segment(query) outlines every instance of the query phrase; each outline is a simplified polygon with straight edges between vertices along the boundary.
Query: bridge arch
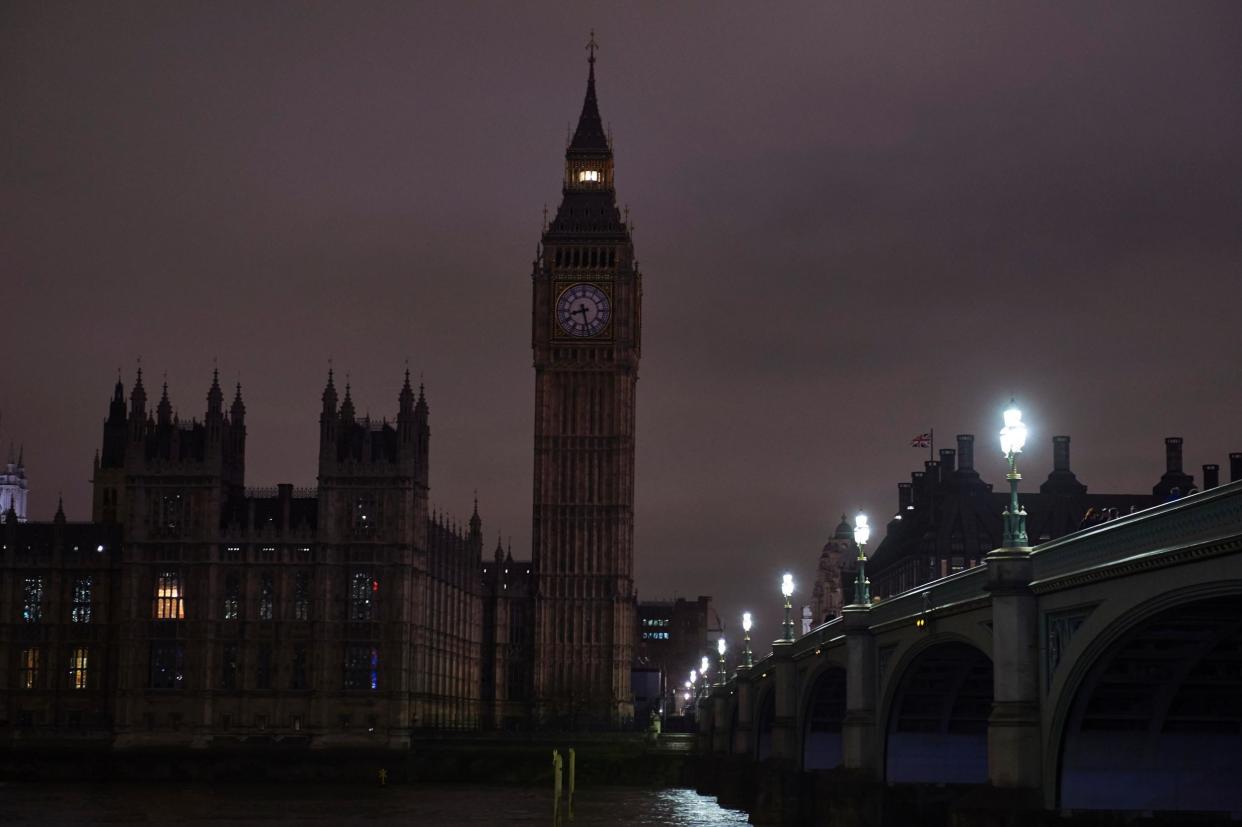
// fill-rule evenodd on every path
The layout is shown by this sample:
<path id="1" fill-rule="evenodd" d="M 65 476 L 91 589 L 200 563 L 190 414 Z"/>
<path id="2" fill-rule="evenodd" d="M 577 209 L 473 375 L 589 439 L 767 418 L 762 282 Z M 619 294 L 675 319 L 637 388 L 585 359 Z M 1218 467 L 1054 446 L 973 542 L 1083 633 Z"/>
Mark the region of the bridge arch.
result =
<path id="1" fill-rule="evenodd" d="M 901 659 L 888 688 L 881 721 L 885 721 L 883 748 L 886 781 L 893 783 L 986 783 L 988 779 L 987 724 L 993 698 L 993 662 L 987 653 L 964 636 L 940 635 L 912 645 Z"/>
<path id="2" fill-rule="evenodd" d="M 1242 581 L 1231 580 L 1171 591 L 1134 607 L 1111 622 L 1084 647 L 1065 680 L 1055 708 L 1051 730 L 1056 741 L 1048 752 L 1056 782 L 1058 806 L 1067 809 L 1242 811 L 1242 788 L 1236 782 L 1237 767 L 1242 765 Z"/>
<path id="3" fill-rule="evenodd" d="M 799 740 L 800 748 L 800 758 L 803 770 L 831 769 L 841 765 L 843 757 L 842 728 L 846 712 L 846 672 L 844 667 L 837 663 L 830 661 L 807 676 L 799 706 L 802 724 Z"/>

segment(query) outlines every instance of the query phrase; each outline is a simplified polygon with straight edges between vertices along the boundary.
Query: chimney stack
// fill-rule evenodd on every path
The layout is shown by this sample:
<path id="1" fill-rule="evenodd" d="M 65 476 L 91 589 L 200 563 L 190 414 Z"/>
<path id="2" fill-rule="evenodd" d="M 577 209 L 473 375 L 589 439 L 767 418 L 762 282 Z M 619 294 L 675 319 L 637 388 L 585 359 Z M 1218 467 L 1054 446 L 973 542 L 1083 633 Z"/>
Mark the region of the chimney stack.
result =
<path id="1" fill-rule="evenodd" d="M 1242 453 L 1230 453 L 1230 482 L 1236 482 L 1242 480 Z"/>
<path id="2" fill-rule="evenodd" d="M 898 507 L 898 514 L 904 514 L 909 507 L 913 505 L 913 498 L 912 483 L 898 483 L 899 502 Z"/>
<path id="3" fill-rule="evenodd" d="M 911 472 L 911 504 L 917 507 L 922 504 L 922 497 L 924 486 L 925 472 L 919 471 Z"/>
<path id="4" fill-rule="evenodd" d="M 1219 486 L 1219 465 L 1215 464 L 1203 464 L 1203 489 L 1208 490 Z"/>
<path id="5" fill-rule="evenodd" d="M 937 484 L 941 481 L 940 466 L 939 462 L 933 460 L 925 461 L 926 478 L 933 484 Z"/>
<path id="6" fill-rule="evenodd" d="M 961 471 L 974 471 L 973 464 L 973 450 L 974 434 L 958 434 L 956 438 L 957 440 L 957 457 L 958 469 Z"/>
<path id="7" fill-rule="evenodd" d="M 955 470 L 956 463 L 955 460 L 955 449 L 939 449 L 941 474 L 942 479 L 946 477 Z"/>
<path id="8" fill-rule="evenodd" d="M 1070 436 L 1067 435 L 1053 436 L 1053 455 L 1054 471 L 1070 471 Z"/>
<path id="9" fill-rule="evenodd" d="M 1166 447 L 1166 472 L 1172 474 L 1181 474 L 1183 467 L 1183 439 L 1180 437 L 1169 437 L 1165 439 Z"/>

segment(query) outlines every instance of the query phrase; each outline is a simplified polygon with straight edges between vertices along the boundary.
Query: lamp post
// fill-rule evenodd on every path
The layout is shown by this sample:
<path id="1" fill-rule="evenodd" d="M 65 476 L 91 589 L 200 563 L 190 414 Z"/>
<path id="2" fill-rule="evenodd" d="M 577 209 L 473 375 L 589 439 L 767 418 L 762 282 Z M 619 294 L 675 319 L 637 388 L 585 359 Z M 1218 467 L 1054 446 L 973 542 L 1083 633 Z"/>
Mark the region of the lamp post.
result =
<path id="1" fill-rule="evenodd" d="M 1007 548 L 1028 546 L 1028 541 L 1025 524 L 1026 512 L 1021 507 L 1018 500 L 1018 481 L 1022 478 L 1017 469 L 1017 455 L 1021 453 L 1027 436 L 1027 429 L 1021 418 L 1021 412 L 1011 398 L 1010 406 L 1004 413 L 1004 426 L 1000 431 L 1000 439 L 1002 452 L 1009 464 L 1009 471 L 1007 477 L 1010 487 L 1010 503 L 1004 513 L 1004 527 L 1003 546 Z"/>
<path id="2" fill-rule="evenodd" d="M 742 624 L 744 632 L 743 651 L 743 664 L 746 668 L 750 668 L 753 664 L 750 643 L 750 633 L 752 626 L 752 616 L 750 612 L 744 612 L 742 618 Z"/>
<path id="3" fill-rule="evenodd" d="M 727 649 L 726 641 L 723 637 L 719 637 L 717 645 L 717 649 L 719 656 L 719 670 L 718 685 L 725 685 L 727 674 L 726 660 L 725 656 Z"/>
<path id="4" fill-rule="evenodd" d="M 795 607 L 789 600 L 794 592 L 794 575 L 788 574 L 781 578 L 780 585 L 780 594 L 785 595 L 785 637 L 786 641 L 792 641 L 794 638 L 794 618 L 790 617 L 790 610 Z"/>
<path id="5" fill-rule="evenodd" d="M 854 603 L 860 605 L 869 605 L 871 601 L 869 581 L 865 573 L 866 558 L 865 553 L 865 547 L 870 535 L 870 529 L 866 515 L 857 514 L 853 532 L 855 541 L 859 551 L 857 561 L 857 571 L 855 587 Z"/>

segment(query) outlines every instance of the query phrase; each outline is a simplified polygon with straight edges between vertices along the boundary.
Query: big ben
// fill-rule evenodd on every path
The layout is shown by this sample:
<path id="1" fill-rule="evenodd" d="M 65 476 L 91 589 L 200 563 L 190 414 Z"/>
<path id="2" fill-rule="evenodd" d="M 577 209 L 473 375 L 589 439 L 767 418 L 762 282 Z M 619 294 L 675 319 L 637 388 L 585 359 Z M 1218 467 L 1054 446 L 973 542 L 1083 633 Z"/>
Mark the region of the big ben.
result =
<path id="1" fill-rule="evenodd" d="M 532 276 L 532 341 L 535 375 L 534 483 L 532 551 L 536 590 L 534 692 L 537 715 L 546 726 L 621 727 L 633 714 L 630 674 L 634 648 L 633 544 L 636 386 L 640 353 L 641 283 L 630 233 L 616 203 L 612 147 L 601 122 L 595 90 L 595 42 L 592 36 L 586 94 L 578 124 L 566 151 L 561 205 L 545 230 Z"/>

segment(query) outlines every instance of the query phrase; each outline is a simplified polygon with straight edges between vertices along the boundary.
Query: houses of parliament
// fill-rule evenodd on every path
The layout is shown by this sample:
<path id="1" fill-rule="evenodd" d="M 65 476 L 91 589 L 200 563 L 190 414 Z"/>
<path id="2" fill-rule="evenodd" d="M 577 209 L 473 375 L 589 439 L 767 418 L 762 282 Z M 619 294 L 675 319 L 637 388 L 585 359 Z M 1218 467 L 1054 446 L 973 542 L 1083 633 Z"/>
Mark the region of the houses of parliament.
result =
<path id="1" fill-rule="evenodd" d="M 424 387 L 394 380 L 396 417 L 379 421 L 357 415 L 350 391 L 329 372 L 321 395 L 317 487 L 246 487 L 246 407 L 240 385 L 227 396 L 213 373 L 201 419 L 179 419 L 165 384 L 153 401 L 139 371 L 128 391 L 119 378 L 108 403 L 93 475 L 93 514 L 89 523 L 25 521 L 26 488 L 7 499 L 0 538 L 0 740 L 92 739 L 112 745 L 202 748 L 225 742 L 405 748 L 421 729 L 553 727 L 613 729 L 626 726 L 633 714 L 630 673 L 634 652 L 633 525 L 635 390 L 641 341 L 641 284 L 630 236 L 616 203 L 612 149 L 597 108 L 592 47 L 585 100 L 566 154 L 562 204 L 543 234 L 531 275 L 535 381 L 534 486 L 531 560 L 517 561 L 502 548 L 485 549 L 478 502 L 464 526 L 442 517 L 431 505 L 431 410 Z"/>

